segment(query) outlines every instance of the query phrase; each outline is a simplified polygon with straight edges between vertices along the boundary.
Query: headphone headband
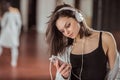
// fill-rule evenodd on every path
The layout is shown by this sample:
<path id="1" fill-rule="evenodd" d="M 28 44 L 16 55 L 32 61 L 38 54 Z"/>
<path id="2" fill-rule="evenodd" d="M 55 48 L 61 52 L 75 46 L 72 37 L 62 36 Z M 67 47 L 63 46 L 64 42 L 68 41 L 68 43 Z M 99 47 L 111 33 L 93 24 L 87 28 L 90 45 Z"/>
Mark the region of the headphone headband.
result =
<path id="1" fill-rule="evenodd" d="M 69 10 L 75 12 L 75 17 L 79 23 L 80 22 L 83 21 L 84 18 L 83 18 L 82 14 L 78 12 L 78 11 L 71 7 L 64 7 L 60 9 L 55 13 L 62 11 L 63 10 Z"/>
<path id="2" fill-rule="evenodd" d="M 76 11 L 74 8 L 68 7 L 64 7 L 60 9 L 56 12 L 59 12 L 63 10 L 67 10 Z"/>

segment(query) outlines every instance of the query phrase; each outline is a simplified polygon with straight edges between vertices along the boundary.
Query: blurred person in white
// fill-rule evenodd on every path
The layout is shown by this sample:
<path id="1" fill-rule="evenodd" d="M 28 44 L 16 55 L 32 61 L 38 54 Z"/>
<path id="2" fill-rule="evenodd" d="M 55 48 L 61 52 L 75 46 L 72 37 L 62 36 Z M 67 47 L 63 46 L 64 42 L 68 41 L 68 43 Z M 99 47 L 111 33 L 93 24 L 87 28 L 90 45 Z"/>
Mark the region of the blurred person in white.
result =
<path id="1" fill-rule="evenodd" d="M 1 21 L 0 19 L 1 23 L 1 27 L 0 42 L 0 55 L 1 55 L 3 51 L 3 47 L 8 48 L 10 48 L 11 52 L 11 65 L 12 67 L 16 67 L 17 66 L 18 54 L 19 40 L 21 29 L 22 24 L 21 17 L 19 10 L 11 5 L 10 2 L 4 0 L 4 1 L 1 2 L 1 13 L 2 11 L 1 17 Z"/>

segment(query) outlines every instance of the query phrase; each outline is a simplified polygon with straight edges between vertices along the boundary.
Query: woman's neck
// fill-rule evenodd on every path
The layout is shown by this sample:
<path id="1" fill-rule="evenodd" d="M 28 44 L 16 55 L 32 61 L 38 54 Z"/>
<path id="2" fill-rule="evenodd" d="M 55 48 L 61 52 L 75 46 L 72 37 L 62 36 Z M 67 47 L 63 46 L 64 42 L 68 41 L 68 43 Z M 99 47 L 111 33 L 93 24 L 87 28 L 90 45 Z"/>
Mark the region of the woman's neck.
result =
<path id="1" fill-rule="evenodd" d="M 95 30 L 91 29 L 90 28 L 91 34 L 90 36 L 85 36 L 84 34 L 82 38 L 80 38 L 80 34 L 78 34 L 76 38 L 73 40 L 77 42 L 78 41 L 82 40 L 86 38 L 86 39 L 92 36 L 93 33 L 96 32 Z"/>
<path id="2" fill-rule="evenodd" d="M 83 38 L 82 37 L 81 39 L 79 34 L 74 40 L 74 43 L 80 42 L 82 39 L 83 41 L 84 35 Z"/>

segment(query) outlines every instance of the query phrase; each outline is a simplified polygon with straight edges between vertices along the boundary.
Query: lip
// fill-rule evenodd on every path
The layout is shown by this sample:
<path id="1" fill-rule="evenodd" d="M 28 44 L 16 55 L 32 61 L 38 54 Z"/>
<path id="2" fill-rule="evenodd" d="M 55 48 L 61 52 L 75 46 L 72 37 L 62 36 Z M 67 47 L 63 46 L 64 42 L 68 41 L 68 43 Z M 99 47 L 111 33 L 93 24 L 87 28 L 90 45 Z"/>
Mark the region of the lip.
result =
<path id="1" fill-rule="evenodd" d="M 73 33 L 72 33 L 68 36 L 72 37 Z"/>

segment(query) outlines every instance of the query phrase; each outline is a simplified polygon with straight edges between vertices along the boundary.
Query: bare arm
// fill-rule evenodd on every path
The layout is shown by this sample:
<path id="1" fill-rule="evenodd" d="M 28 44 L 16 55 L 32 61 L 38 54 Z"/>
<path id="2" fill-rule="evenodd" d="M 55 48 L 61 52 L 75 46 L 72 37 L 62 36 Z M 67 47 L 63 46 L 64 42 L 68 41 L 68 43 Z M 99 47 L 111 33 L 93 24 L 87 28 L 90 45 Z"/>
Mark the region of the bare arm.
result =
<path id="1" fill-rule="evenodd" d="M 105 43 L 106 47 L 106 55 L 108 56 L 108 60 L 110 68 L 111 69 L 113 69 L 116 57 L 117 53 L 116 41 L 115 40 L 112 34 L 108 32 L 104 32 L 103 35 L 103 42 Z"/>

